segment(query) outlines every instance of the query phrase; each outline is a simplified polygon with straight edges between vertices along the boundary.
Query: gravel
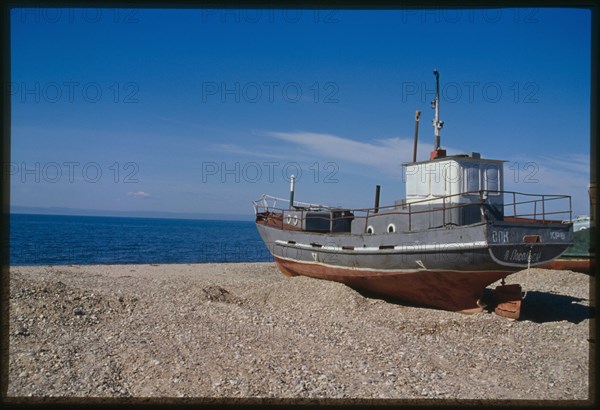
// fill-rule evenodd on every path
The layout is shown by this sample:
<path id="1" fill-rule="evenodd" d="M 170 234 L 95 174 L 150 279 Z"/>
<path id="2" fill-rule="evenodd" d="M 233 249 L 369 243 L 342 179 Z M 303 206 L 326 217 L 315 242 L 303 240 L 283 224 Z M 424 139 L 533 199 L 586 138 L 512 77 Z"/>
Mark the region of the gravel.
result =
<path id="1" fill-rule="evenodd" d="M 358 292 L 341 284 L 303 277 L 286 278 L 272 263 L 128 265 L 29 267 L 11 267 L 8 396 L 195 397 L 468 399 L 589 400 L 590 344 L 590 277 L 579 273 L 534 269 L 509 276 L 506 283 L 521 283 L 527 291 L 520 320 L 515 321 L 495 315 L 492 309 L 473 315 L 409 306 Z"/>

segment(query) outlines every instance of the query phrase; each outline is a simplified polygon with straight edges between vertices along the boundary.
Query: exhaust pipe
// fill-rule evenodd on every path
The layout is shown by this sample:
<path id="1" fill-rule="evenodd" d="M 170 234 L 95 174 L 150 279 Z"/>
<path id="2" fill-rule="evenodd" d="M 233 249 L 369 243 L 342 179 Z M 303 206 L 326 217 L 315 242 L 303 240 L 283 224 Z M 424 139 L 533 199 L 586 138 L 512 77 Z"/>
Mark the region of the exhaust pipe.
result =
<path id="1" fill-rule="evenodd" d="M 374 213 L 378 213 L 379 209 L 380 197 L 380 185 L 376 185 L 375 201 L 374 212 Z"/>
<path id="2" fill-rule="evenodd" d="M 290 209 L 294 208 L 294 199 L 295 181 L 295 176 L 293 175 L 291 175 L 290 180 Z"/>
<path id="3" fill-rule="evenodd" d="M 418 132 L 420 116 L 420 111 L 416 109 L 415 118 L 415 127 L 414 138 L 413 157 L 413 161 L 411 162 L 415 163 L 416 162 L 417 152 L 418 136 Z"/>

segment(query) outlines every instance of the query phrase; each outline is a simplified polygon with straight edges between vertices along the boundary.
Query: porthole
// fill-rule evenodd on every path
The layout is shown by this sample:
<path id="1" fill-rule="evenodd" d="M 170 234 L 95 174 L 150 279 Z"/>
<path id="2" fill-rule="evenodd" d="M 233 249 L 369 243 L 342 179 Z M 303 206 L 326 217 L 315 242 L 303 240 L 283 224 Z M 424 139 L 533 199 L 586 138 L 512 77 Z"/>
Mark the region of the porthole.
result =
<path id="1" fill-rule="evenodd" d="M 396 230 L 395 225 L 392 223 L 390 223 L 387 228 L 388 233 L 394 233 Z"/>
<path id="2" fill-rule="evenodd" d="M 286 217 L 286 222 L 287 224 L 291 224 L 291 219 L 292 221 L 291 215 L 288 214 Z"/>
<path id="3" fill-rule="evenodd" d="M 297 215 L 294 215 L 293 220 L 293 225 L 296 226 L 298 225 L 298 219 Z"/>
<path id="4" fill-rule="evenodd" d="M 373 234 L 374 232 L 374 228 L 372 226 L 368 226 L 367 229 L 367 234 Z"/>

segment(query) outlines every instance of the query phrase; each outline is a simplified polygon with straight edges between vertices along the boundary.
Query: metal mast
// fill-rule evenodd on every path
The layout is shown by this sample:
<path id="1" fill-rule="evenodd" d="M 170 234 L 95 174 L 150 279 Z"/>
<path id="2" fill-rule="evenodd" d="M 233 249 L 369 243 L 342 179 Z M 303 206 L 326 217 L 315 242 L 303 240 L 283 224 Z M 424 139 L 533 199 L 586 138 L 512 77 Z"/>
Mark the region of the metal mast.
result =
<path id="1" fill-rule="evenodd" d="M 430 161 L 439 158 L 444 158 L 446 155 L 446 150 L 440 148 L 440 131 L 443 126 L 443 121 L 440 121 L 439 116 L 439 74 L 436 68 L 433 72 L 436 78 L 436 89 L 435 100 L 431 102 L 432 107 L 435 111 L 435 116 L 433 120 L 434 134 L 435 138 L 434 145 L 434 150 L 430 154 Z"/>
<path id="2" fill-rule="evenodd" d="M 436 91 L 435 100 L 431 102 L 433 110 L 435 108 L 435 116 L 433 122 L 435 140 L 434 143 L 434 149 L 439 151 L 440 147 L 440 131 L 443 126 L 443 121 L 439 121 L 439 74 L 436 68 L 433 72 L 436 78 Z"/>
<path id="3" fill-rule="evenodd" d="M 413 157 L 413 163 L 416 162 L 417 152 L 418 136 L 418 132 L 420 117 L 420 111 L 416 109 L 415 118 L 415 129 L 414 136 Z"/>

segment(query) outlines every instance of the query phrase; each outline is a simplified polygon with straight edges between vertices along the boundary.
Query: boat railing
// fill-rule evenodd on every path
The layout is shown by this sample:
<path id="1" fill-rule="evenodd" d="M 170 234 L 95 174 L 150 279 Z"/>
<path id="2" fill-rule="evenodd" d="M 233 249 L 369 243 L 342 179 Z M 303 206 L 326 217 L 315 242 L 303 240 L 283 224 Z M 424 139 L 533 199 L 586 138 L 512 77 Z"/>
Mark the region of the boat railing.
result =
<path id="1" fill-rule="evenodd" d="M 329 221 L 332 232 L 335 221 L 365 219 L 365 233 L 371 219 L 383 216 L 396 215 L 404 215 L 407 219 L 408 230 L 412 232 L 417 215 L 436 213 L 441 213 L 441 226 L 457 223 L 447 216 L 453 210 L 468 207 L 489 205 L 501 208 L 500 219 L 507 221 L 514 221 L 543 223 L 560 222 L 567 217 L 572 220 L 571 197 L 567 195 L 530 194 L 511 191 L 498 191 L 482 190 L 471 192 L 407 201 L 393 205 L 365 208 L 345 209 L 324 205 L 295 201 L 293 207 L 289 207 L 289 200 L 268 195 L 264 195 L 258 200 L 253 202 L 255 213 L 258 219 L 260 213 L 272 216 L 279 226 L 284 229 L 284 217 L 287 212 L 287 218 L 293 218 L 293 226 L 300 228 L 307 218 L 307 213 L 312 212 L 311 219 L 320 219 Z M 459 202 L 456 198 L 467 195 L 474 199 L 469 202 Z M 504 194 L 504 201 L 489 201 L 490 197 L 497 198 Z M 287 208 L 277 207 L 277 202 L 287 204 Z M 486 213 L 482 211 L 480 220 L 474 222 L 482 222 Z M 327 216 L 314 215 L 319 211 L 323 211 Z M 289 216 L 290 211 L 294 211 L 294 217 Z M 560 214 L 564 218 L 557 218 Z M 507 203 L 506 199 L 512 200 Z"/>
<path id="2" fill-rule="evenodd" d="M 265 194 L 263 194 L 259 199 L 253 202 L 255 213 L 258 213 L 258 209 L 264 209 L 265 211 L 274 210 L 280 210 L 282 211 L 290 209 L 290 200 Z M 331 209 L 332 207 L 324 205 L 310 203 L 294 200 L 294 208 L 297 209 L 318 210 L 322 210 Z M 277 202 L 289 204 L 287 208 L 281 208 L 277 207 Z"/>
<path id="3" fill-rule="evenodd" d="M 504 191 L 505 197 L 511 198 L 513 202 L 503 203 L 504 211 L 504 220 L 530 220 L 534 222 L 550 223 L 551 222 L 560 222 L 568 217 L 570 221 L 572 218 L 572 206 L 571 197 L 567 195 L 529 194 L 510 191 Z"/>

